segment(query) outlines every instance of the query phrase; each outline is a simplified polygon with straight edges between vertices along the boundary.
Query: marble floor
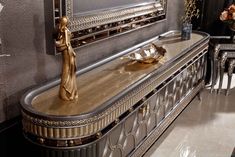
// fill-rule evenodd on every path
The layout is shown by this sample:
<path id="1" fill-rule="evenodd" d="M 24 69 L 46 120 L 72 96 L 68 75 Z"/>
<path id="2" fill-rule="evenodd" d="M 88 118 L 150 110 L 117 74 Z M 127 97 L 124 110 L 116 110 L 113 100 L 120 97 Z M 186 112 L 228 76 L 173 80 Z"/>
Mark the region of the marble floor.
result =
<path id="1" fill-rule="evenodd" d="M 225 89 L 223 89 L 221 94 L 210 93 L 208 88 L 204 90 L 202 96 L 202 101 L 199 101 L 196 97 L 163 134 L 144 156 L 145 157 L 231 157 L 233 150 L 235 146 L 235 77 L 233 77 L 233 82 L 232 88 L 229 95 L 225 97 Z M 226 77 L 222 87 L 227 87 L 227 81 Z"/>

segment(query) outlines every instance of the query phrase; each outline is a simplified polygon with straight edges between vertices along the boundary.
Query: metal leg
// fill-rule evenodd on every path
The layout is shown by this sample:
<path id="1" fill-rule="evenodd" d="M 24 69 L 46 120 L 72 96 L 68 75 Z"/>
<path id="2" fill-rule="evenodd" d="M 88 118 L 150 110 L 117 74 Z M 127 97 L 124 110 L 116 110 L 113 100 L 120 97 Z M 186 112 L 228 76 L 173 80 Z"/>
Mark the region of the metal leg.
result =
<path id="1" fill-rule="evenodd" d="M 214 77 L 215 81 L 214 79 L 216 85 L 218 81 L 219 83 L 220 79 L 220 70 L 221 72 L 220 60 L 218 59 L 216 64 L 217 66 L 215 72 L 215 79 Z M 217 92 L 216 89 L 215 91 Z"/>
<path id="2" fill-rule="evenodd" d="M 230 86 L 231 86 L 232 75 L 229 75 L 228 73 L 228 83 L 226 93 L 226 95 L 229 95 Z"/>
<path id="3" fill-rule="evenodd" d="M 230 60 L 229 64 L 228 73 L 228 82 L 226 94 L 227 96 L 229 93 L 229 92 L 231 85 L 232 76 L 235 65 L 235 59 L 231 59 L 233 60 Z"/>
<path id="4" fill-rule="evenodd" d="M 211 93 L 213 92 L 215 84 L 216 84 L 216 70 L 217 66 L 215 64 L 215 59 L 212 64 L 213 64 L 212 71 L 212 80 Z"/>
<path id="5" fill-rule="evenodd" d="M 217 59 L 216 63 L 217 61 L 216 66 L 217 64 L 216 75 L 215 81 L 216 80 L 215 82 L 217 83 L 218 82 L 220 78 L 219 79 L 219 75 L 221 68 L 220 63 Z"/>
<path id="6" fill-rule="evenodd" d="M 220 79 L 219 84 L 218 95 L 220 93 L 222 86 L 224 73 L 225 65 L 225 63 L 227 59 L 227 52 L 223 52 L 225 53 L 222 53 L 220 60 L 220 69 L 221 67 L 220 72 Z"/>
<path id="7" fill-rule="evenodd" d="M 204 54 L 206 55 L 204 56 L 202 62 L 202 66 L 205 67 L 201 70 L 203 70 L 201 74 L 203 77 L 204 75 L 204 80 L 206 80 L 206 75 L 208 71 L 208 64 L 207 66 L 208 62 L 207 58 L 208 54 Z"/>
<path id="8" fill-rule="evenodd" d="M 213 87 L 213 82 L 214 68 L 214 63 L 212 62 L 214 62 L 212 58 L 210 58 L 210 62 L 211 70 L 210 76 L 211 88 L 210 92 L 212 93 L 213 91 L 214 85 Z"/>
<path id="9" fill-rule="evenodd" d="M 225 68 L 221 67 L 220 72 L 219 86 L 218 90 L 218 94 L 221 92 L 223 80 L 224 73 L 224 69 Z"/>
<path id="10" fill-rule="evenodd" d="M 215 84 L 216 84 L 218 77 L 218 67 L 219 69 L 218 60 L 218 56 L 220 49 L 220 44 L 217 44 L 212 52 L 211 68 L 212 72 L 211 73 L 211 82 L 212 80 L 211 89 L 211 93 L 213 92 Z"/>
<path id="11" fill-rule="evenodd" d="M 210 92 L 212 93 L 214 89 L 214 84 L 215 84 L 213 80 L 214 80 L 214 59 L 213 58 L 215 57 L 211 58 L 210 59 L 211 71 L 210 75 L 211 74 L 210 76 L 211 88 Z M 206 76 L 206 75 L 205 74 L 205 76 Z"/>
<path id="12" fill-rule="evenodd" d="M 197 95 L 197 96 L 200 102 L 201 100 L 202 102 L 202 91 L 200 90 Z"/>

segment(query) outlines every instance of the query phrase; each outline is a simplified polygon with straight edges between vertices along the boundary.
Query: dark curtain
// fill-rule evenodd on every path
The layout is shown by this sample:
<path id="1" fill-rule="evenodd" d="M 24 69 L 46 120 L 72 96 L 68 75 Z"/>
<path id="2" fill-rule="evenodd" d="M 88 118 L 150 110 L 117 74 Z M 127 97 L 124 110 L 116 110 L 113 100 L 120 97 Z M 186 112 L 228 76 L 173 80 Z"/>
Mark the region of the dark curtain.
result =
<path id="1" fill-rule="evenodd" d="M 230 35 L 231 33 L 231 31 L 229 30 L 227 25 L 220 21 L 219 17 L 222 11 L 231 4 L 235 2 L 235 0 L 199 0 L 198 3 L 198 7 L 200 10 L 200 15 L 199 19 L 195 20 L 194 25 L 194 29 L 196 29 L 207 32 L 208 33 L 213 36 L 219 36 Z"/>

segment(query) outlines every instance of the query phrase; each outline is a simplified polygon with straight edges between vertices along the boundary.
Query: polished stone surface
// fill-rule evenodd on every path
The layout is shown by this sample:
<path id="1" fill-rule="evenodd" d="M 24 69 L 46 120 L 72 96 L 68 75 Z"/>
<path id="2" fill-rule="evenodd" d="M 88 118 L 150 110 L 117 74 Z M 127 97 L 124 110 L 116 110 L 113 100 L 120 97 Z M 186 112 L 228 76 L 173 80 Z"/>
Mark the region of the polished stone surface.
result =
<path id="1" fill-rule="evenodd" d="M 211 157 L 230 157 L 232 153 L 235 146 L 235 106 L 234 102 L 235 100 L 235 88 L 232 88 L 229 96 L 224 95 L 225 90 L 219 95 L 215 93 L 210 93 L 208 88 L 204 90 L 202 95 L 202 99 L 201 103 L 198 99 L 194 99 L 189 105 L 172 124 L 159 139 L 150 149 L 145 155 L 145 157 Z"/>

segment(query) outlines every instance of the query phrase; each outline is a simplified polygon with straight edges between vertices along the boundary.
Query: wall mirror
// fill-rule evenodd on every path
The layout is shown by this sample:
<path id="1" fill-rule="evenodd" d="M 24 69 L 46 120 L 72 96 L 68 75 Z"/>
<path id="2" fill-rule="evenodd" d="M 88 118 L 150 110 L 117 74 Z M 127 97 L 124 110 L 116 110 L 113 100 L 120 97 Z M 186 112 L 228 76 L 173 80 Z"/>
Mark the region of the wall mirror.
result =
<path id="1" fill-rule="evenodd" d="M 73 37 L 71 41 L 72 46 L 75 50 L 80 47 L 89 45 L 90 44 L 117 35 L 143 27 L 160 21 L 166 19 L 166 0 L 111 0 L 85 0 L 53 0 L 53 4 L 51 4 L 53 9 L 53 17 L 54 27 L 58 22 L 59 17 L 65 15 L 70 19 L 69 28 L 73 32 Z M 53 52 L 56 54 L 56 51 Z"/>

